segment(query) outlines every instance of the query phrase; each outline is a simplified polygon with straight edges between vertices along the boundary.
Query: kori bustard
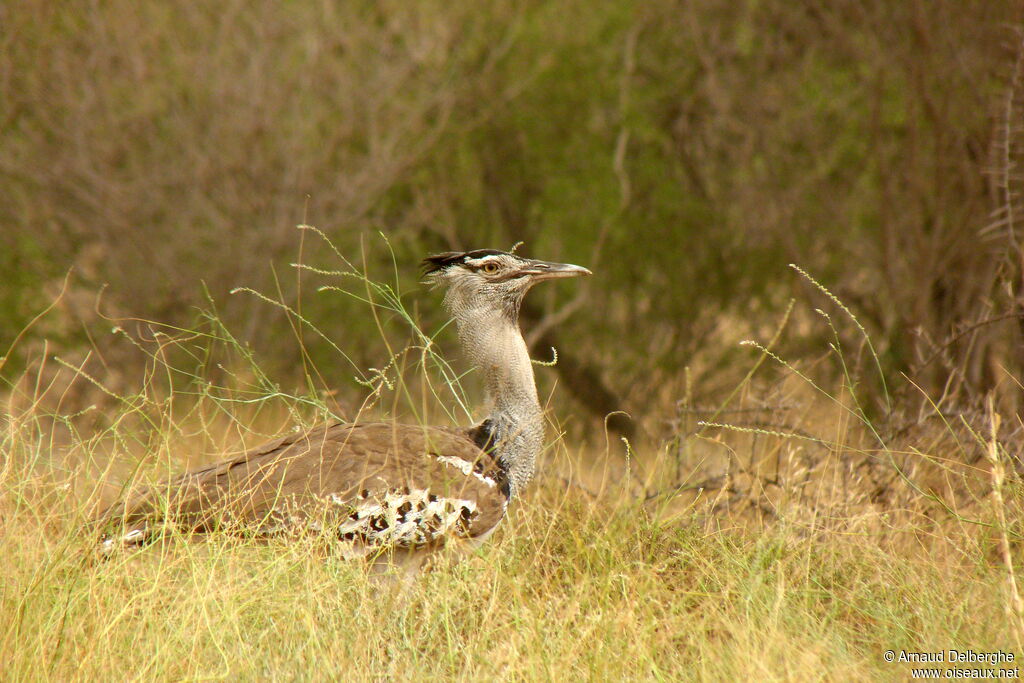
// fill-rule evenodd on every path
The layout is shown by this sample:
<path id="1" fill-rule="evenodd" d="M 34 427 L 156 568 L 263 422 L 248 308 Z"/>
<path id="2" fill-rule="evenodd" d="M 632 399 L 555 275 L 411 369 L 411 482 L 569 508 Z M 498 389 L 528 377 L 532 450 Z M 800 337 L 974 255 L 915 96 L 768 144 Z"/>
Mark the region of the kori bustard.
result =
<path id="1" fill-rule="evenodd" d="M 530 357 L 518 323 L 519 308 L 526 292 L 539 281 L 591 274 L 588 269 L 575 265 L 540 261 L 497 250 L 486 249 L 464 252 L 448 252 L 428 257 L 423 262 L 426 279 L 447 288 L 444 303 L 457 325 L 458 337 L 469 360 L 482 373 L 490 413 L 479 425 L 466 429 L 385 423 L 334 424 L 301 434 L 285 436 L 233 458 L 182 475 L 127 498 L 102 512 L 99 520 L 105 530 L 100 552 L 147 543 L 168 523 L 199 534 L 218 530 L 259 536 L 316 531 L 337 539 L 344 556 L 363 556 L 387 550 L 429 551 L 458 538 L 482 542 L 498 525 L 510 500 L 521 494 L 531 478 L 544 441 L 544 424 Z"/>

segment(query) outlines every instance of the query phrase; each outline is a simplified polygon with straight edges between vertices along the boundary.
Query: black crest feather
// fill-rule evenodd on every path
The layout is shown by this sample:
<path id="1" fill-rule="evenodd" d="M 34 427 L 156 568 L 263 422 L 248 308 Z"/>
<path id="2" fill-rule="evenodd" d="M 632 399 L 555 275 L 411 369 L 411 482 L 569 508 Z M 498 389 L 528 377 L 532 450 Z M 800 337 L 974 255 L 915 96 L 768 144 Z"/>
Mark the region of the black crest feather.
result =
<path id="1" fill-rule="evenodd" d="M 507 252 L 493 249 L 480 249 L 464 252 L 446 252 L 429 256 L 422 261 L 422 265 L 424 270 L 424 275 L 428 275 L 442 270 L 452 265 L 464 262 L 467 259 L 475 259 L 490 255 L 500 255 L 507 254 Z"/>

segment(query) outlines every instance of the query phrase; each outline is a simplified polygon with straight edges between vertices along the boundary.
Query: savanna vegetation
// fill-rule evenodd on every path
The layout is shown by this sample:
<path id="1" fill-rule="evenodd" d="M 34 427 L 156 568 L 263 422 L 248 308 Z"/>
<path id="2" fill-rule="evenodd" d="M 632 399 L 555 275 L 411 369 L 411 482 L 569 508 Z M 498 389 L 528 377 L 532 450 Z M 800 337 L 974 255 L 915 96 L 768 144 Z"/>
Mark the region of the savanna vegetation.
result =
<path id="1" fill-rule="evenodd" d="M 1022 436 L 1024 432 L 1024 179 L 1024 16 L 1012 0 L 863 2 L 456 2 L 228 3 L 3 3 L 0 7 L 0 668 L 7 679 L 453 679 L 884 680 L 911 676 L 909 664 L 885 662 L 883 652 L 1004 651 L 1024 657 Z M 551 425 L 541 475 L 488 545 L 458 562 L 444 557 L 405 590 L 386 588 L 315 540 L 291 544 L 224 537 L 176 539 L 98 562 L 88 518 L 127 487 L 231 454 L 296 426 L 373 417 L 469 425 L 480 393 L 476 376 L 465 373 L 437 295 L 419 283 L 418 260 L 432 251 L 517 245 L 521 253 L 587 265 L 594 278 L 533 292 L 522 315 Z"/>

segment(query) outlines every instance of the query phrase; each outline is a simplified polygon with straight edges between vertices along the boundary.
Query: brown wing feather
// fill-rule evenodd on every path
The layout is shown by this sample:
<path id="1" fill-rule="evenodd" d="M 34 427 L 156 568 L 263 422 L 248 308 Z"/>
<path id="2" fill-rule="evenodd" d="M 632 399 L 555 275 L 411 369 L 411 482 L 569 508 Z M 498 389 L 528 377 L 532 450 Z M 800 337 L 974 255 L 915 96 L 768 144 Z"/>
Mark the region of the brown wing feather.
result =
<path id="1" fill-rule="evenodd" d="M 382 423 L 339 424 L 277 439 L 238 456 L 182 475 L 108 508 L 99 518 L 106 527 L 123 526 L 122 543 L 144 543 L 154 523 L 165 518 L 192 530 L 234 529 L 262 533 L 301 528 L 321 529 L 329 523 L 342 539 L 361 546 L 374 545 L 415 546 L 443 542 L 447 536 L 481 537 L 492 531 L 504 514 L 508 493 L 504 474 L 492 456 L 477 445 L 481 435 L 474 431 Z"/>

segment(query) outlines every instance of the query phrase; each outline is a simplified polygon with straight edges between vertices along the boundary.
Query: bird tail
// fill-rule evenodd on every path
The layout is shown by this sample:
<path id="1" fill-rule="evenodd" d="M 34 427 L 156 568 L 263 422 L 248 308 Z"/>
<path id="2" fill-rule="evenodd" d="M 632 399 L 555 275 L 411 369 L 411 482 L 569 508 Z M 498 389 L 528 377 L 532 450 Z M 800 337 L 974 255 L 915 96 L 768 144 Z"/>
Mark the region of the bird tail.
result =
<path id="1" fill-rule="evenodd" d="M 148 522 L 124 527 L 115 531 L 111 530 L 102 533 L 97 546 L 97 551 L 101 558 L 108 558 L 120 550 L 143 546 L 151 541 L 153 537 Z"/>

